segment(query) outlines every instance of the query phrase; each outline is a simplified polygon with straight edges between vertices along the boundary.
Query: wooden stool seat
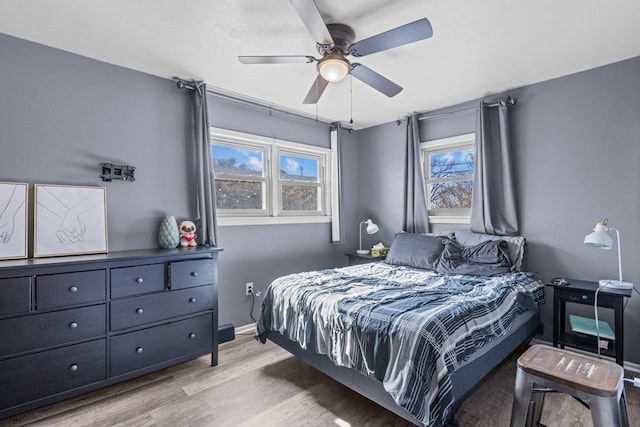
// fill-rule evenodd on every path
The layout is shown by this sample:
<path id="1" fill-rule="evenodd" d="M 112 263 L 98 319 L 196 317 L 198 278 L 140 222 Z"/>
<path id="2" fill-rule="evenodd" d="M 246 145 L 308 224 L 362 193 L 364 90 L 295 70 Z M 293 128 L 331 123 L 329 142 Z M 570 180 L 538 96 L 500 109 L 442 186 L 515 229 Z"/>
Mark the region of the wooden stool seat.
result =
<path id="1" fill-rule="evenodd" d="M 624 390 L 623 378 L 624 372 L 621 366 L 612 362 L 545 345 L 533 345 L 518 359 L 513 407 L 511 421 L 511 426 L 535 426 L 539 424 L 544 398 L 544 393 L 534 388 L 540 386 L 571 395 L 585 402 L 591 410 L 594 426 L 629 426 Z"/>
<path id="2" fill-rule="evenodd" d="M 558 348 L 541 345 L 534 345 L 518 359 L 517 366 L 525 372 L 566 386 L 593 395 L 607 397 L 615 397 L 624 374 L 622 367 L 612 362 L 567 351 Z"/>

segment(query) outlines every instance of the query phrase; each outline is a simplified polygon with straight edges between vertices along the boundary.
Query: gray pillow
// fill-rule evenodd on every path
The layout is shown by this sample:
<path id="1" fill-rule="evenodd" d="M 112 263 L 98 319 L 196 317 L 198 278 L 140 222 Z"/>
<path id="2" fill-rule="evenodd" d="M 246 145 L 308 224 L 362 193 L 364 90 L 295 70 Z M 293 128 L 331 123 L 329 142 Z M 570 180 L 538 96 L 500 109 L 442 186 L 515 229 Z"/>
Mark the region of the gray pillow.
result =
<path id="1" fill-rule="evenodd" d="M 463 247 L 471 247 L 488 240 L 494 241 L 499 240 L 503 240 L 507 243 L 509 250 L 509 257 L 512 263 L 512 271 L 521 271 L 526 239 L 521 236 L 502 236 L 471 232 L 470 230 L 455 230 L 455 240 Z"/>
<path id="2" fill-rule="evenodd" d="M 400 265 L 423 269 L 433 269 L 444 248 L 443 241 L 447 238 L 423 234 L 401 232 L 396 234 L 388 254 L 385 260 L 388 264 L 395 265 Z"/>
<path id="3" fill-rule="evenodd" d="M 435 267 L 436 271 L 442 274 L 460 274 L 486 276 L 490 276 L 507 273 L 511 271 L 512 267 L 509 255 L 507 242 L 500 240 L 487 240 L 475 246 L 464 248 L 460 246 L 454 241 L 449 240 L 445 242 L 445 247 Z"/>

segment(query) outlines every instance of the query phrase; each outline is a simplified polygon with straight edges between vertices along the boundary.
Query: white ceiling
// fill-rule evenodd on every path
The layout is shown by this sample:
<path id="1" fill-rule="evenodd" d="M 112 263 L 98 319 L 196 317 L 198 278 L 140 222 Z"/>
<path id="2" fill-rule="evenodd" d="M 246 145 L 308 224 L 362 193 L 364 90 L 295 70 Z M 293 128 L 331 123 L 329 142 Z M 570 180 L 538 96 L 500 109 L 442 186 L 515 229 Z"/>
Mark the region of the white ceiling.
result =
<path id="1" fill-rule="evenodd" d="M 394 120 L 414 111 L 428 111 L 640 55 L 640 0 L 315 0 L 325 21 L 345 23 L 353 27 L 359 40 L 424 17 L 430 20 L 434 33 L 433 38 L 357 59 L 405 88 L 395 98 L 388 98 L 356 79 L 352 83 L 354 128 L 363 128 Z M 314 41 L 288 0 L 0 0 L 0 32 L 158 76 L 205 80 L 210 88 L 284 109 L 327 120 L 348 123 L 350 116 L 350 78 L 329 86 L 317 106 L 301 104 L 315 77 L 315 64 L 241 65 L 237 55 L 308 55 L 318 57 Z"/>

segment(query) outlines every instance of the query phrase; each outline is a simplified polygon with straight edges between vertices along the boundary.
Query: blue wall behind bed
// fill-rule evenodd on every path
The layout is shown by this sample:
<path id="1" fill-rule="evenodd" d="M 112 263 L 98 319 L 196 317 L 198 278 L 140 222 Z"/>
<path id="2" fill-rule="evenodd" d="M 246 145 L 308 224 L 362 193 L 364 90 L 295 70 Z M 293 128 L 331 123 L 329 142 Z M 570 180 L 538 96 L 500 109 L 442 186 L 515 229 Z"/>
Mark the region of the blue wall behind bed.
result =
<path id="1" fill-rule="evenodd" d="M 527 238 L 525 269 L 540 272 L 545 281 L 557 276 L 587 280 L 617 277 L 617 251 L 598 251 L 583 245 L 584 236 L 589 233 L 597 221 L 607 217 L 611 225 L 621 230 L 624 279 L 634 282 L 640 290 L 640 220 L 640 56 L 631 59 L 556 79 L 512 90 L 486 98 L 490 100 L 509 94 L 519 99 L 517 105 L 510 109 L 517 194 L 521 234 Z M 380 236 L 389 243 L 402 226 L 402 219 L 405 124 L 390 123 L 357 132 L 361 163 L 357 180 L 360 185 L 359 212 L 375 212 L 382 229 Z M 431 140 L 475 131 L 475 116 L 472 112 L 420 121 L 422 139 Z M 634 293 L 625 310 L 625 360 L 640 364 L 640 295 Z M 544 339 L 551 340 L 552 293 L 547 289 L 547 302 L 543 309 Z M 476 106 L 476 100 L 435 112 L 454 111 Z M 600 314 L 612 324 L 610 310 L 603 309 Z M 592 309 L 581 307 L 578 311 L 590 316 Z M 437 230 L 460 228 L 439 224 Z"/>

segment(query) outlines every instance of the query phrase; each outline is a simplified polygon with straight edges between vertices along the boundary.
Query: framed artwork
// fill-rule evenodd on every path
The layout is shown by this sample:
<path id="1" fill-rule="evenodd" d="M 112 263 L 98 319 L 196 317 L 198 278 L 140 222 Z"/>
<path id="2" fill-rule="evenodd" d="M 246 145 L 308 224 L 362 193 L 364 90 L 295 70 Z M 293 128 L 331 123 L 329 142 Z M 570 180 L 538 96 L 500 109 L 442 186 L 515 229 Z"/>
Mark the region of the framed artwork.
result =
<path id="1" fill-rule="evenodd" d="M 35 220 L 34 235 L 34 257 L 105 253 L 108 251 L 107 236 L 106 205 L 106 189 L 101 187 L 90 187 L 59 185 L 51 185 L 35 184 L 35 197 L 34 216 Z"/>
<path id="2" fill-rule="evenodd" d="M 26 258 L 28 249 L 27 241 L 28 225 L 28 184 L 24 183 L 0 182 L 0 260 Z"/>

